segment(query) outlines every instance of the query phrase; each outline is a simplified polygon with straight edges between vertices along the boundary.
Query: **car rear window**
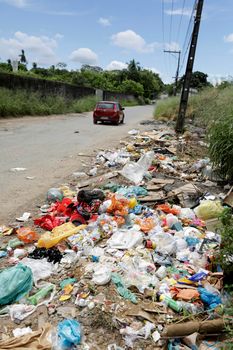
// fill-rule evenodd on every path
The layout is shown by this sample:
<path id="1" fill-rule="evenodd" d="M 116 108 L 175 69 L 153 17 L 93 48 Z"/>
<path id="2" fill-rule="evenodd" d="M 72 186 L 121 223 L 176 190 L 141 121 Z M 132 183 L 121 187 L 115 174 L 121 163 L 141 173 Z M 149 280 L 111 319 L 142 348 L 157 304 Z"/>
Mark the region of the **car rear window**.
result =
<path id="1" fill-rule="evenodd" d="M 97 106 L 98 109 L 114 109 L 114 104 L 112 103 L 99 103 Z"/>

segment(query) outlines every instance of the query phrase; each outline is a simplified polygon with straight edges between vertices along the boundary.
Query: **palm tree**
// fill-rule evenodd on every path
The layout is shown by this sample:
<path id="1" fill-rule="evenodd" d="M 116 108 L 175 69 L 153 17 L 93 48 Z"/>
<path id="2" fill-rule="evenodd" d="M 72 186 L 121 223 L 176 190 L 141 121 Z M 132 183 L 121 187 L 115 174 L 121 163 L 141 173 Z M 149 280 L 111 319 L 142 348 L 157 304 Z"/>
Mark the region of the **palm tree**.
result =
<path id="1" fill-rule="evenodd" d="M 21 54 L 19 55 L 20 59 L 20 63 L 26 65 L 27 63 L 26 56 L 25 55 L 25 51 L 23 50 L 21 50 Z"/>

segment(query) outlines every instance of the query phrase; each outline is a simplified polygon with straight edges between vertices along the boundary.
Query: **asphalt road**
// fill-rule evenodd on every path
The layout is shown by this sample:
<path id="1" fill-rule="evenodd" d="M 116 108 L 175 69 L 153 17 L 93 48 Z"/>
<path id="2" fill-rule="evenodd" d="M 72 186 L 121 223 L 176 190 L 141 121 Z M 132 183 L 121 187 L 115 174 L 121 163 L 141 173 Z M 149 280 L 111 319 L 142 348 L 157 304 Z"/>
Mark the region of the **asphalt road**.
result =
<path id="1" fill-rule="evenodd" d="M 85 168 L 84 162 L 88 163 L 90 158 L 81 157 L 78 153 L 83 153 L 93 155 L 98 149 L 114 148 L 130 129 L 135 128 L 142 130 L 148 129 L 148 127 L 140 125 L 140 121 L 151 119 L 154 107 L 152 106 L 140 106 L 126 108 L 125 113 L 125 124 L 117 126 L 105 125 L 94 125 L 92 121 L 92 113 L 53 116 L 47 117 L 27 117 L 15 119 L 0 120 L 0 145 L 1 149 L 0 164 L 0 225 L 6 223 L 14 218 L 22 215 L 23 210 L 30 211 L 30 207 L 35 199 L 46 193 L 47 189 L 74 172 Z M 27 169 L 24 171 L 14 172 L 9 169 L 18 167 Z M 27 179 L 27 177 L 33 177 L 33 179 Z"/>

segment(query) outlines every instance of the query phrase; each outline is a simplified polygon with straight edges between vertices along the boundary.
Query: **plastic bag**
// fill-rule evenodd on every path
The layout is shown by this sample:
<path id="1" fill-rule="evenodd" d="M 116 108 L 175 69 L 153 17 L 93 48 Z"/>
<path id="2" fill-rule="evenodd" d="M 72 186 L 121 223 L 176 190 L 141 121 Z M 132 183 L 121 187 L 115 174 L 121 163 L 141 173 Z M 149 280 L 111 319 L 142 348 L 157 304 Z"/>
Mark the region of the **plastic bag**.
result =
<path id="1" fill-rule="evenodd" d="M 200 287 L 199 286 L 198 291 L 200 294 L 200 298 L 204 304 L 209 308 L 207 309 L 213 309 L 218 306 L 218 305 L 222 303 L 221 298 L 217 295 L 214 294 L 210 292 L 207 289 Z"/>
<path id="2" fill-rule="evenodd" d="M 61 201 L 63 198 L 63 193 L 57 188 L 50 188 L 47 193 L 47 200 L 50 204 L 52 202 Z"/>
<path id="3" fill-rule="evenodd" d="M 98 264 L 98 265 L 95 269 L 92 280 L 92 282 L 96 284 L 97 285 L 104 285 L 108 283 L 111 279 L 111 270 L 106 266 L 105 266 Z"/>
<path id="4" fill-rule="evenodd" d="M 155 152 L 151 151 L 146 153 L 141 157 L 137 163 L 133 162 L 128 162 L 123 168 L 120 172 L 121 174 L 129 180 L 133 182 L 137 185 L 138 184 L 142 181 L 144 175 L 148 169 L 151 165 L 154 158 L 154 153 Z"/>
<path id="5" fill-rule="evenodd" d="M 178 215 L 180 211 L 177 207 L 175 208 L 176 207 L 171 207 L 170 205 L 165 203 L 165 204 L 158 205 L 156 208 L 158 210 L 163 211 L 163 212 L 168 214 L 170 213 L 176 215 Z"/>
<path id="6" fill-rule="evenodd" d="M 30 228 L 28 227 L 22 227 L 18 229 L 17 230 L 17 237 L 25 243 L 31 243 L 38 240 L 39 236 L 37 233 Z"/>
<path id="7" fill-rule="evenodd" d="M 54 246 L 60 242 L 61 241 L 70 236 L 77 234 L 78 232 L 86 227 L 86 225 L 81 225 L 77 227 L 71 223 L 70 222 L 62 225 L 53 229 L 51 233 L 47 232 L 42 235 L 38 241 L 38 247 L 40 248 L 44 247 L 48 249 Z"/>
<path id="8" fill-rule="evenodd" d="M 19 300 L 25 295 L 32 289 L 33 281 L 33 277 L 31 269 L 23 264 L 19 263 L 19 264 L 11 268 L 5 269 L 0 272 L 0 305 L 5 305 Z"/>
<path id="9" fill-rule="evenodd" d="M 121 216 L 125 216 L 128 214 L 128 210 L 129 202 L 126 198 L 120 196 L 114 195 L 112 195 L 111 198 L 111 203 L 107 209 L 107 213 L 112 213 L 110 214 Z"/>
<path id="10" fill-rule="evenodd" d="M 157 233 L 153 238 L 154 241 L 156 245 L 156 251 L 162 253 L 166 254 L 171 255 L 175 253 L 177 248 L 176 247 L 176 241 L 175 239 L 171 234 L 167 233 Z"/>
<path id="11" fill-rule="evenodd" d="M 138 186 L 131 186 L 127 187 L 122 187 L 118 189 L 117 190 L 116 192 L 126 197 L 137 196 L 145 196 L 149 193 L 148 192 L 144 187 Z"/>
<path id="12" fill-rule="evenodd" d="M 129 290 L 128 290 L 124 284 L 120 275 L 116 273 L 115 273 L 113 274 L 112 275 L 112 282 L 116 285 L 118 293 L 123 297 L 126 299 L 130 300 L 132 303 L 137 304 L 137 299 L 135 295 Z"/>
<path id="13" fill-rule="evenodd" d="M 75 320 L 71 319 L 68 319 L 58 323 L 57 330 L 59 339 L 59 343 L 61 347 L 62 350 L 71 349 L 73 346 L 78 345 L 81 343 L 81 338 L 82 336 L 81 331 L 81 327 L 80 323 Z"/>
<path id="14" fill-rule="evenodd" d="M 110 248 L 121 249 L 130 249 L 142 243 L 143 239 L 142 233 L 141 232 L 134 229 L 130 229 L 132 230 L 122 230 L 115 232 L 107 242 L 107 243 Z"/>
<path id="15" fill-rule="evenodd" d="M 220 201 L 216 201 L 206 200 L 205 201 L 201 201 L 200 205 L 196 208 L 195 207 L 194 211 L 197 217 L 203 220 L 213 219 L 214 218 L 218 218 L 219 216 L 222 212 L 224 208 L 223 207 Z"/>
<path id="16" fill-rule="evenodd" d="M 54 228 L 64 223 L 65 220 L 48 214 L 40 218 L 35 219 L 34 222 L 35 225 L 39 226 L 44 229 L 47 230 L 51 231 Z"/>
<path id="17" fill-rule="evenodd" d="M 149 217 L 147 218 L 142 218 L 144 219 L 137 218 L 135 221 L 135 223 L 139 225 L 142 232 L 147 233 L 152 230 L 155 226 L 156 223 L 155 222 L 153 218 L 154 217 Z"/>
<path id="18" fill-rule="evenodd" d="M 23 258 L 25 259 L 22 259 L 22 263 L 26 266 L 32 271 L 33 279 L 35 286 L 37 286 L 39 281 L 40 280 L 44 280 L 50 277 L 53 271 L 53 264 L 48 262 L 46 259 L 39 260 L 27 258 Z"/>

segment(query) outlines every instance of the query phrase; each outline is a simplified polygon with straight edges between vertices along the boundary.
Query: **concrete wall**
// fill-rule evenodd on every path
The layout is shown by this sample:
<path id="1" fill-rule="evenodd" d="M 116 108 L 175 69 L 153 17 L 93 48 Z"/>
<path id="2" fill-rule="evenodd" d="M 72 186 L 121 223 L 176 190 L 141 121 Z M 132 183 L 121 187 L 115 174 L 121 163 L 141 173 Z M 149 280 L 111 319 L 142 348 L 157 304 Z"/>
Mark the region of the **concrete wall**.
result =
<path id="1" fill-rule="evenodd" d="M 103 100 L 108 101 L 108 100 L 111 101 L 113 100 L 114 101 L 126 100 L 127 101 L 136 101 L 136 100 L 135 96 L 131 94 L 127 94 L 119 93 L 115 92 L 103 91 Z"/>
<path id="2" fill-rule="evenodd" d="M 68 98 L 73 99 L 77 99 L 86 96 L 90 95 L 94 95 L 100 100 L 109 100 L 118 101 L 122 100 L 131 101 L 136 101 L 135 96 L 131 94 L 127 94 L 119 93 L 115 92 L 105 91 L 98 89 L 83 87 L 78 87 L 75 85 L 43 79 L 38 78 L 26 77 L 10 73 L 0 72 L 0 87 L 4 87 L 10 89 L 24 89 L 28 91 L 37 92 L 42 96 L 51 95 L 59 95 Z"/>
<path id="3" fill-rule="evenodd" d="M 24 89 L 29 91 L 38 92 L 41 96 L 50 95 L 59 95 L 67 98 L 76 99 L 86 96 L 91 95 L 95 95 L 95 89 L 91 88 L 82 87 L 78 87 L 70 84 L 52 81 L 44 79 L 40 79 L 36 78 L 19 76 L 20 75 L 11 74 L 0 72 L 0 86 L 10 89 Z"/>

